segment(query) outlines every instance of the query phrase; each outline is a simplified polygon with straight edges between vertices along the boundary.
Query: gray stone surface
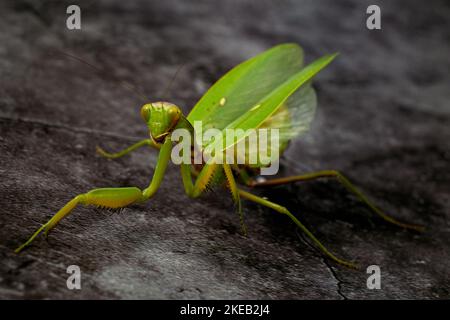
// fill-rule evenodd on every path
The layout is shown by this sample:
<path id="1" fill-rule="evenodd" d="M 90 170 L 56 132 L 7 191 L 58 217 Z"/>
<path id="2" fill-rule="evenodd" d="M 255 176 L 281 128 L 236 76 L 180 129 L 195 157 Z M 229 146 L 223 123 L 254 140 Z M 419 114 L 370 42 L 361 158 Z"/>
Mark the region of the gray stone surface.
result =
<path id="1" fill-rule="evenodd" d="M 65 2 L 7 1 L 0 4 L 0 298 L 132 298 L 185 299 L 230 298 L 309 299 L 450 298 L 449 146 L 450 94 L 450 7 L 447 1 L 375 1 L 382 9 L 382 31 L 370 31 L 365 28 L 367 1 L 235 1 L 82 1 L 82 31 L 70 31 L 65 28 Z M 245 201 L 245 213 L 250 234 L 245 238 L 239 232 L 239 223 L 228 196 L 219 190 L 195 201 L 184 195 L 178 169 L 171 165 L 160 191 L 148 204 L 130 207 L 118 214 L 91 208 L 78 208 L 51 233 L 48 243 L 41 238 L 19 256 L 12 251 L 74 195 L 96 187 L 136 185 L 143 188 L 149 181 L 155 164 L 156 152 L 146 149 L 115 161 L 107 161 L 94 153 L 97 144 L 116 151 L 148 134 L 138 114 L 142 102 L 134 94 L 116 85 L 115 79 L 130 81 L 154 100 L 160 99 L 178 65 L 186 64 L 165 98 L 187 110 L 222 73 L 241 61 L 280 42 L 297 42 L 304 47 L 308 61 L 330 52 L 340 51 L 340 57 L 316 79 L 320 107 L 311 132 L 291 145 L 283 161 L 283 175 L 320 169 L 342 170 L 378 204 L 396 217 L 428 226 L 423 235 L 401 230 L 373 217 L 368 210 L 332 179 L 261 190 L 257 192 L 288 206 L 337 255 L 358 261 L 364 269 L 353 272 L 325 260 L 305 243 L 287 218 Z M 382 269 L 382 290 L 367 290 L 365 266 L 377 263 Z M 66 289 L 67 265 L 78 264 L 82 271 L 82 291 Z M 100 76 L 85 66 L 54 53 L 55 49 L 73 53 L 109 72 Z"/>

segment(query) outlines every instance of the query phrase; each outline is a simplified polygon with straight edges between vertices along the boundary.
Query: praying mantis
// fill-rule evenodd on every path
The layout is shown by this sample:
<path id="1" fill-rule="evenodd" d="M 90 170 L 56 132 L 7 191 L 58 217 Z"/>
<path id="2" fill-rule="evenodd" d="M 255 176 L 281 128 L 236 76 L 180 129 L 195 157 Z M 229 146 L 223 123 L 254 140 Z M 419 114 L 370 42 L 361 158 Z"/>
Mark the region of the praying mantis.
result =
<path id="1" fill-rule="evenodd" d="M 149 130 L 149 137 L 140 141 L 117 153 L 109 153 L 97 146 L 98 153 L 107 158 L 113 159 L 121 157 L 142 147 L 149 147 L 157 149 L 159 153 L 152 179 L 146 188 L 130 187 L 106 188 L 94 189 L 82 194 L 77 195 L 60 209 L 50 220 L 39 228 L 26 242 L 16 249 L 17 253 L 29 246 L 41 232 L 46 236 L 61 220 L 68 215 L 79 205 L 116 209 L 149 201 L 156 192 L 162 183 L 174 146 L 173 135 L 176 130 L 183 129 L 195 135 L 193 122 L 200 122 L 203 128 L 215 128 L 221 134 L 230 129 L 240 129 L 239 133 L 233 141 L 215 139 L 199 146 L 201 152 L 207 147 L 221 142 L 221 151 L 236 147 L 238 141 L 245 141 L 248 130 L 266 128 L 279 130 L 277 143 L 279 155 L 285 150 L 289 141 L 304 134 L 312 122 L 317 103 L 316 95 L 311 83 L 312 78 L 335 58 L 336 54 L 326 55 L 305 66 L 303 64 L 303 49 L 296 44 L 288 43 L 278 45 L 234 67 L 213 85 L 201 98 L 188 115 L 184 115 L 179 107 L 169 102 L 161 101 L 144 104 L 141 109 L 141 116 Z M 262 205 L 288 217 L 312 242 L 324 255 L 339 264 L 351 268 L 356 268 L 356 264 L 340 258 L 331 253 L 297 217 L 284 206 L 249 192 L 254 187 L 271 186 L 323 178 L 334 178 L 364 203 L 377 215 L 386 221 L 403 228 L 421 231 L 423 226 L 401 222 L 380 210 L 342 174 L 335 170 L 326 170 L 288 177 L 261 180 L 256 179 L 258 170 L 262 169 L 263 165 L 243 163 L 217 163 L 213 161 L 199 164 L 187 163 L 179 164 L 185 192 L 190 198 L 198 198 L 212 187 L 224 187 L 228 189 L 239 213 L 242 227 L 245 234 L 241 201 L 243 199 Z M 190 143 L 195 144 L 194 138 Z"/>

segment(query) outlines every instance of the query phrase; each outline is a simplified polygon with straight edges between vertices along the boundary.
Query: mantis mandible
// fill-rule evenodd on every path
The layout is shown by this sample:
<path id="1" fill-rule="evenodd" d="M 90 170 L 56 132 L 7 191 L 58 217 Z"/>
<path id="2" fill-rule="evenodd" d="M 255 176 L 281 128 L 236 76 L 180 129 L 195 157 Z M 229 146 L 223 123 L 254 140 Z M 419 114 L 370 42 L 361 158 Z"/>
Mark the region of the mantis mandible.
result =
<path id="1" fill-rule="evenodd" d="M 201 121 L 204 128 L 212 127 L 223 132 L 227 129 L 242 129 L 275 128 L 279 130 L 279 150 L 281 155 L 290 140 L 306 132 L 312 120 L 316 106 L 316 95 L 311 83 L 312 78 L 335 58 L 336 54 L 323 56 L 305 67 L 303 63 L 303 50 L 297 44 L 280 44 L 236 66 L 215 83 L 198 102 L 186 117 L 180 108 L 172 103 L 160 101 L 143 105 L 141 115 L 149 130 L 149 138 L 144 139 L 117 153 L 109 153 L 98 147 L 97 152 L 107 158 L 119 158 L 141 147 L 151 147 L 160 151 L 153 176 L 148 186 L 142 190 L 137 187 L 106 188 L 96 189 L 77 195 L 57 212 L 50 220 L 39 228 L 16 252 L 20 251 L 27 246 L 42 232 L 46 235 L 78 205 L 95 206 L 106 208 L 120 208 L 148 201 L 157 191 L 164 177 L 174 144 L 171 134 L 177 129 L 184 129 L 194 134 L 192 122 Z M 377 215 L 386 221 L 406 229 L 422 230 L 421 226 L 401 222 L 381 211 L 342 174 L 334 170 L 327 170 L 289 177 L 269 179 L 262 181 L 255 179 L 255 170 L 261 169 L 262 165 L 233 164 L 225 163 L 204 163 L 198 166 L 191 163 L 180 163 L 182 181 L 186 194 L 193 199 L 201 196 L 207 189 L 217 186 L 224 186 L 228 189 L 241 217 L 241 223 L 244 228 L 241 205 L 241 198 L 260 204 L 288 217 L 314 244 L 326 256 L 339 264 L 352 268 L 357 267 L 354 263 L 338 258 L 325 247 L 300 221 L 291 211 L 281 205 L 247 191 L 253 187 L 270 186 L 330 177 L 335 178 L 347 189 L 363 202 Z M 224 149 L 235 146 L 235 141 L 226 145 Z M 237 138 L 244 139 L 245 133 Z"/>

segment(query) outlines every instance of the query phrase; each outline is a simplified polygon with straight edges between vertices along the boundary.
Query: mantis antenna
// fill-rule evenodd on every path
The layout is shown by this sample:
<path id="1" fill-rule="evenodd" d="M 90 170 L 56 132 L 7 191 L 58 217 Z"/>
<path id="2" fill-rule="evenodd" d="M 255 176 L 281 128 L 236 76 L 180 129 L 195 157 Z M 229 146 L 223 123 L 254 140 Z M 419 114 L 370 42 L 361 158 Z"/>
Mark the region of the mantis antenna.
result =
<path id="1" fill-rule="evenodd" d="M 172 77 L 172 78 L 167 86 L 163 92 L 163 93 L 162 97 L 164 101 L 166 97 L 166 96 L 169 92 L 176 78 L 183 67 L 184 67 L 185 63 L 184 63 L 180 65 L 179 65 L 176 71 Z"/>
<path id="2" fill-rule="evenodd" d="M 127 81 L 114 79 L 114 81 L 124 88 L 131 91 L 141 98 L 146 104 L 147 102 L 151 100 L 144 94 L 140 91 L 132 84 L 128 82 Z M 76 56 L 66 52 L 60 50 L 56 50 L 58 53 L 82 63 L 88 66 L 96 71 L 101 75 L 105 75 L 106 71 L 101 69 L 86 61 Z"/>

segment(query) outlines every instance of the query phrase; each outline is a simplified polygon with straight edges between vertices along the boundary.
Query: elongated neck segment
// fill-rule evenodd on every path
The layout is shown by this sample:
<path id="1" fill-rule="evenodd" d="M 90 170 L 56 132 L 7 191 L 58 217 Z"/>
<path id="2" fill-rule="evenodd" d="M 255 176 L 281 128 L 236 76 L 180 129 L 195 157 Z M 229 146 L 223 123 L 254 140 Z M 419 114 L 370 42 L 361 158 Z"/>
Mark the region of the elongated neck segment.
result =
<path id="1" fill-rule="evenodd" d="M 181 116 L 176 126 L 175 125 L 175 129 L 185 129 L 189 131 L 193 136 L 194 132 L 194 129 L 192 125 L 187 119 L 184 115 L 181 115 Z"/>
<path id="2" fill-rule="evenodd" d="M 173 141 L 180 141 L 181 137 L 183 141 L 184 140 L 188 139 L 190 147 L 196 146 L 195 145 L 195 136 L 194 129 L 192 125 L 187 119 L 184 115 L 181 115 L 176 126 L 170 135 Z M 183 142 L 186 143 L 186 141 Z"/>

